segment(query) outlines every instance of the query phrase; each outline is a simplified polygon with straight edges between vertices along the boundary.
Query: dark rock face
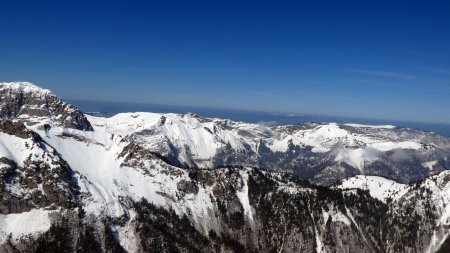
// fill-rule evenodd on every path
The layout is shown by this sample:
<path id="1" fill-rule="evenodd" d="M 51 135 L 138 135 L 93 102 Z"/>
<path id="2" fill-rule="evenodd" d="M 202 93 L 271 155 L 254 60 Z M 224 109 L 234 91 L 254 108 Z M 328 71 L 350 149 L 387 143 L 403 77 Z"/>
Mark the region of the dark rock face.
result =
<path id="1" fill-rule="evenodd" d="M 0 131 L 9 135 L 13 135 L 23 139 L 28 138 L 30 134 L 26 127 L 23 123 L 14 122 L 10 120 L 2 120 L 4 121 L 0 121 Z"/>
<path id="2" fill-rule="evenodd" d="M 0 84 L 0 119 L 18 120 L 32 124 L 40 123 L 42 119 L 48 118 L 59 125 L 64 127 L 87 131 L 92 131 L 93 129 L 90 123 L 80 110 L 77 109 L 71 105 L 64 102 L 59 98 L 48 91 L 40 88 L 29 83 L 13 83 L 9 84 Z"/>
<path id="3" fill-rule="evenodd" d="M 144 252 L 215 252 L 215 245 L 206 236 L 199 233 L 192 224 L 187 216 L 179 217 L 176 213 L 171 210 L 166 210 L 163 208 L 159 208 L 151 204 L 146 199 L 133 205 L 138 214 L 136 221 L 138 225 L 137 234 L 141 243 L 140 246 Z"/>

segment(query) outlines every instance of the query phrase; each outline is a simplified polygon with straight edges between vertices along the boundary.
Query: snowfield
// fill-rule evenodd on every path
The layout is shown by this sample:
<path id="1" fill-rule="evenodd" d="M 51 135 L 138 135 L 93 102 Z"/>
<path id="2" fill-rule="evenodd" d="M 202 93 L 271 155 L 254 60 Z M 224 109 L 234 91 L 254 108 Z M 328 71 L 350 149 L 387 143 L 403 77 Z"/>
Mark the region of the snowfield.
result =
<path id="1" fill-rule="evenodd" d="M 19 214 L 10 214 L 6 215 L 0 214 L 0 244 L 6 241 L 10 235 L 13 241 L 21 238 L 25 236 L 35 236 L 45 232 L 50 229 L 51 223 L 49 217 L 49 211 L 44 210 L 40 209 L 35 209 L 28 212 L 24 212 Z"/>
<path id="2" fill-rule="evenodd" d="M 349 178 L 343 181 L 337 188 L 346 190 L 357 189 L 368 190 L 371 195 L 375 198 L 384 202 L 386 202 L 389 198 L 395 201 L 399 199 L 408 192 L 409 186 L 405 184 L 401 184 L 391 180 L 382 177 L 374 176 L 369 176 L 360 175 L 353 177 Z"/>

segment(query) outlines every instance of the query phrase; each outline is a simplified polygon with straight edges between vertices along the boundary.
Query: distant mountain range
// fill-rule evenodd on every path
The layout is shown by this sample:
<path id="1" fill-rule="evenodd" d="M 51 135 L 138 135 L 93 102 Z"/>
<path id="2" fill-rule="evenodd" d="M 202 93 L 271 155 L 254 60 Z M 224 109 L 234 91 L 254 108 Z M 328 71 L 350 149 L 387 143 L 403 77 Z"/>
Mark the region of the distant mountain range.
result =
<path id="1" fill-rule="evenodd" d="M 366 125 L 394 125 L 398 127 L 427 131 L 450 137 L 450 124 L 440 123 L 434 123 L 412 122 L 397 120 L 388 120 L 364 118 L 331 116 L 316 114 L 307 114 L 270 112 L 217 108 L 194 107 L 188 106 L 180 106 L 142 103 L 126 102 L 97 101 L 73 99 L 64 100 L 74 105 L 85 113 L 93 116 L 110 117 L 120 113 L 133 112 L 144 112 L 175 113 L 182 114 L 195 113 L 203 117 L 229 119 L 233 121 L 240 121 L 250 123 L 267 125 L 271 126 L 294 125 L 308 123 L 319 123 L 323 124 L 330 123 L 337 123 L 341 124 L 356 123 Z"/>
<path id="2" fill-rule="evenodd" d="M 386 125 L 373 125 L 322 123 L 275 126 L 239 122 L 190 114 L 156 113 L 121 113 L 108 118 L 88 115 L 46 90 L 26 82 L 0 83 L 0 229 L 0 252 L 450 252 L 450 139 L 434 133 Z"/>

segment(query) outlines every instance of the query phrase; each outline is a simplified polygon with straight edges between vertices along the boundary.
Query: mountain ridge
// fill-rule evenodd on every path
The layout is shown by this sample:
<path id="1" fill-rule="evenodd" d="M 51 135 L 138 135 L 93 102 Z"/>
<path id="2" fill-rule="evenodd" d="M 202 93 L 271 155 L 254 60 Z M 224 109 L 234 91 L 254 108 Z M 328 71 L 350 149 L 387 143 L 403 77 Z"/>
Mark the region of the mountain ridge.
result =
<path id="1" fill-rule="evenodd" d="M 36 122 L 36 114 L 21 111 L 14 117 L 0 119 L 0 252 L 11 252 L 260 252 L 436 252 L 450 242 L 447 226 L 450 222 L 450 176 L 447 169 L 449 140 L 434 134 L 388 126 L 381 127 L 331 124 L 307 124 L 294 126 L 270 127 L 227 120 L 206 118 L 193 114 L 126 113 L 107 118 L 84 115 L 80 122 L 60 120 L 58 110 L 46 109 L 44 120 Z M 11 105 L 20 92 L 2 92 L 1 109 Z M 43 104 L 48 94 L 42 97 L 31 95 L 31 105 Z M 379 176 L 395 178 L 406 177 L 396 182 Z M 78 111 L 69 105 L 63 105 L 77 115 Z M 47 104 L 59 108 L 65 102 Z M 28 105 L 19 102 L 19 109 Z M 9 93 L 8 103 L 2 103 Z"/>

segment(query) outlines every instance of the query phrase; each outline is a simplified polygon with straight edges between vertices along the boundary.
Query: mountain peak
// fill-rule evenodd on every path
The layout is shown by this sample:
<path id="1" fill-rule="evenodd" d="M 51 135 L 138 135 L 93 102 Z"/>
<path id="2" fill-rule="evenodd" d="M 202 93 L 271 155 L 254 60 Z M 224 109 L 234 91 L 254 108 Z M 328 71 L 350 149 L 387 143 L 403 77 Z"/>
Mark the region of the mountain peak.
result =
<path id="1" fill-rule="evenodd" d="M 0 90 L 2 90 L 2 91 L 7 89 L 21 92 L 22 93 L 35 93 L 44 94 L 52 94 L 50 90 L 42 88 L 32 83 L 28 82 L 0 82 Z"/>
<path id="2" fill-rule="evenodd" d="M 15 120 L 23 122 L 28 125 L 47 124 L 81 130 L 92 131 L 93 129 L 90 123 L 82 112 L 73 106 L 63 101 L 49 90 L 44 89 L 29 82 L 5 82 L 0 84 L 0 119 Z"/>

